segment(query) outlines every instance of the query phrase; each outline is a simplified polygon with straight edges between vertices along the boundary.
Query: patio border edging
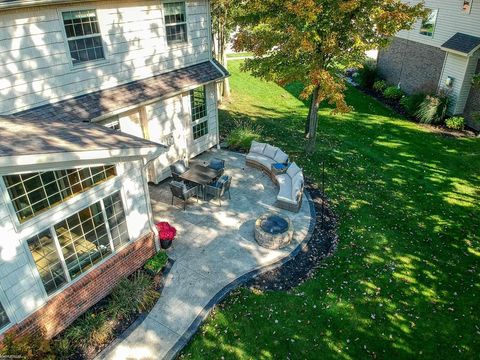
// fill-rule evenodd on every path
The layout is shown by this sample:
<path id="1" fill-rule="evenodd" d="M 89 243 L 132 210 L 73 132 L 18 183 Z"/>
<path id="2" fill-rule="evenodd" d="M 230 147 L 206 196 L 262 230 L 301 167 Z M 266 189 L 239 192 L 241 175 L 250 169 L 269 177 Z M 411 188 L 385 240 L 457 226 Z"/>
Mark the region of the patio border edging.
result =
<path id="1" fill-rule="evenodd" d="M 204 307 L 186 331 L 181 336 L 174 345 L 163 358 L 165 360 L 169 360 L 177 358 L 181 350 L 187 345 L 206 319 L 215 305 L 224 299 L 230 292 L 254 278 L 264 273 L 275 269 L 285 264 L 294 259 L 299 252 L 305 247 L 312 237 L 316 223 L 316 213 L 315 206 L 309 192 L 306 190 L 304 193 L 308 202 L 311 217 L 308 232 L 304 238 L 293 251 L 283 258 L 277 261 L 250 271 L 235 279 L 224 287 L 218 292 L 211 299 Z"/>

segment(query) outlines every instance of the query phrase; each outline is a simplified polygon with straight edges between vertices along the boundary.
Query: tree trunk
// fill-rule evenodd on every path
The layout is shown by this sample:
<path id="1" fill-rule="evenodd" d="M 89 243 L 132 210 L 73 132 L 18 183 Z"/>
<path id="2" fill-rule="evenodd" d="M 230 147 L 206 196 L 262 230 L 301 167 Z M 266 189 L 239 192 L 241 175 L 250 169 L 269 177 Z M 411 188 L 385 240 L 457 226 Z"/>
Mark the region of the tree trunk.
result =
<path id="1" fill-rule="evenodd" d="M 224 79 L 223 84 L 223 97 L 228 98 L 229 98 L 231 93 L 229 79 L 228 77 Z M 228 62 L 225 49 L 224 48 L 223 55 L 223 63 L 222 65 L 226 68 L 224 69 L 228 69 Z"/>
<path id="2" fill-rule="evenodd" d="M 315 151 L 316 143 L 316 136 L 318 124 L 318 115 L 319 105 L 318 101 L 319 87 L 316 87 L 313 92 L 312 96 L 312 100 L 310 105 L 308 121 L 309 126 L 308 127 L 307 140 L 306 153 L 311 154 Z"/>
<path id="3" fill-rule="evenodd" d="M 312 95 L 310 95 L 309 104 L 309 111 L 306 119 L 305 120 L 305 125 L 304 134 L 307 138 L 307 136 L 309 132 L 310 124 L 311 107 L 312 97 L 313 99 Z"/>

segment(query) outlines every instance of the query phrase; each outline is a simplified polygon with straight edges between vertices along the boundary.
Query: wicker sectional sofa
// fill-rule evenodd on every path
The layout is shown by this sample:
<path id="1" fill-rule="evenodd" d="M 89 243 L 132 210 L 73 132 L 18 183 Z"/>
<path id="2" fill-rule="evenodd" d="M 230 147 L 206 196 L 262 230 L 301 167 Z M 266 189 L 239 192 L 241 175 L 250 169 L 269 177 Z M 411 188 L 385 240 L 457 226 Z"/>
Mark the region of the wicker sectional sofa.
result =
<path id="1" fill-rule="evenodd" d="M 298 212 L 301 206 L 302 202 L 304 186 L 304 178 L 302 170 L 294 163 L 288 163 L 288 155 L 278 148 L 267 144 L 253 141 L 249 152 L 246 157 L 246 164 L 266 172 L 275 183 L 279 186 L 279 190 L 275 206 L 294 212 Z M 272 166 L 276 164 L 286 164 L 286 171 L 280 174 L 272 171 Z"/>

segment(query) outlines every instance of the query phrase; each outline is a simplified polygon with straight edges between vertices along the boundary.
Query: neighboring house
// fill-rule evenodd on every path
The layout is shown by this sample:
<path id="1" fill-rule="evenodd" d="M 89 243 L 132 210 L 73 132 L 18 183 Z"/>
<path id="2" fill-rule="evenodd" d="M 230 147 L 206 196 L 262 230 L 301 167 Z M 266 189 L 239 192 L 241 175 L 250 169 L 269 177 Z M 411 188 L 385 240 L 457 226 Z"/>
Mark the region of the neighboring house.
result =
<path id="1" fill-rule="evenodd" d="M 447 89 L 451 92 L 452 104 L 450 108 L 450 114 L 464 114 L 470 126 L 480 129 L 480 122 L 475 122 L 476 112 L 480 115 L 480 89 L 472 87 L 472 77 L 480 72 L 480 0 L 425 0 L 425 5 L 430 11 L 429 16 L 416 24 L 412 30 L 399 32 L 389 47 L 380 51 L 378 59 L 378 67 L 380 74 L 393 84 L 398 85 L 408 93 L 421 92 L 435 92 L 443 88 Z"/>
<path id="2" fill-rule="evenodd" d="M 0 0 L 0 334 L 15 330 L 22 334 L 42 329 L 48 337 L 55 335 L 91 306 L 111 291 L 117 282 L 137 269 L 155 253 L 157 246 L 147 182 L 157 183 L 170 176 L 169 165 L 179 159 L 189 159 L 219 143 L 216 83 L 229 75 L 224 68 L 212 59 L 209 0 L 181 1 L 116 1 Z"/>

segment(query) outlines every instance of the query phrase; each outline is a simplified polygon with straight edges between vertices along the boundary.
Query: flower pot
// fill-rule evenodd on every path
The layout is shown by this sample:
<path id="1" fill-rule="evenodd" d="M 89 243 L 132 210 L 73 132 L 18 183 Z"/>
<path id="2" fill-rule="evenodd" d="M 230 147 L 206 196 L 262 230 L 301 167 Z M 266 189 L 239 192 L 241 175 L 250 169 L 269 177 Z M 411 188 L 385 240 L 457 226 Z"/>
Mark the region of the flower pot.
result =
<path id="1" fill-rule="evenodd" d="M 162 249 L 166 249 L 170 248 L 172 244 L 172 240 L 160 240 L 160 244 Z"/>

